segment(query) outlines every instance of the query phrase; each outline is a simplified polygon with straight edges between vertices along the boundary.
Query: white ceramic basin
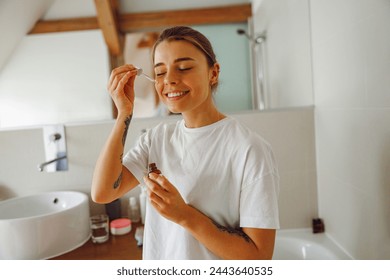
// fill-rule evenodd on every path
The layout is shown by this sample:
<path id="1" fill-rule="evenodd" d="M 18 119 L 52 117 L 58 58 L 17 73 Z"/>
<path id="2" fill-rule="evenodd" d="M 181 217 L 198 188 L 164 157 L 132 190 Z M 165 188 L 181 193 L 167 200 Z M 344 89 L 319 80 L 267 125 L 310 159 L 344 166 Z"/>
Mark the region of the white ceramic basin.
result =
<path id="1" fill-rule="evenodd" d="M 72 191 L 60 191 L 56 192 L 50 192 L 5 200 L 0 202 L 0 259 L 48 259 L 68 252 L 84 244 L 90 237 L 89 214 L 89 203 L 88 196 L 84 193 Z"/>

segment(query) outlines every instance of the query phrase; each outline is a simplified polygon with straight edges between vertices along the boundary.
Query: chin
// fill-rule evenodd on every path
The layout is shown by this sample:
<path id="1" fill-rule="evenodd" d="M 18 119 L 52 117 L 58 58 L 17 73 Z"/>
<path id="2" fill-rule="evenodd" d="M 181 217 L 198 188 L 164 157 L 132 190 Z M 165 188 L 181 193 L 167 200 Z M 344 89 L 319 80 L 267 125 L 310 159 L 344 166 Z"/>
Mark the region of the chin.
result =
<path id="1" fill-rule="evenodd" d="M 167 106 L 167 104 L 164 105 L 166 105 L 168 110 L 173 114 L 180 114 L 184 111 L 183 108 L 182 108 L 178 106 Z"/>

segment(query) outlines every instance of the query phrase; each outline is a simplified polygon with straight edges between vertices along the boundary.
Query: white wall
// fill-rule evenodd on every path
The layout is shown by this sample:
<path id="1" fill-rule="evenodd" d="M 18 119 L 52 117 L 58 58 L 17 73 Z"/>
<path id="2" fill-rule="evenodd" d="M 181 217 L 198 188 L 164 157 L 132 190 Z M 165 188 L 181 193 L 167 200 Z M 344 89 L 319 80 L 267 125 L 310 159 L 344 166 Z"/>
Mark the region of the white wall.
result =
<path id="1" fill-rule="evenodd" d="M 15 196 L 27 195 L 43 191 L 58 190 L 77 190 L 89 193 L 94 166 L 100 150 L 112 127 L 113 121 L 86 124 L 66 125 L 66 132 L 69 167 L 68 171 L 52 173 L 38 172 L 37 165 L 45 160 L 42 129 L 38 127 L 29 129 L 0 130 L 0 200 Z M 317 217 L 315 152 L 314 133 L 314 120 L 312 108 L 296 110 L 272 111 L 265 113 L 250 113 L 234 114 L 234 116 L 269 141 L 273 147 L 278 164 L 281 177 L 280 210 L 281 226 L 285 228 L 310 227 L 311 217 Z M 151 127 L 162 121 L 158 119 L 133 119 L 129 132 L 126 150 L 132 145 L 140 134 L 141 129 Z M 91 202 L 91 212 L 96 213 L 104 211 L 103 207 Z M 168 121 L 176 121 L 178 117 L 170 117 Z M 140 190 L 132 192 L 136 195 Z"/>
<path id="2" fill-rule="evenodd" d="M 315 116 L 319 197 L 319 214 L 324 218 L 327 232 L 351 254 L 358 259 L 390 259 L 390 75 L 390 2 L 386 0 L 311 0 L 312 39 L 315 103 Z"/>

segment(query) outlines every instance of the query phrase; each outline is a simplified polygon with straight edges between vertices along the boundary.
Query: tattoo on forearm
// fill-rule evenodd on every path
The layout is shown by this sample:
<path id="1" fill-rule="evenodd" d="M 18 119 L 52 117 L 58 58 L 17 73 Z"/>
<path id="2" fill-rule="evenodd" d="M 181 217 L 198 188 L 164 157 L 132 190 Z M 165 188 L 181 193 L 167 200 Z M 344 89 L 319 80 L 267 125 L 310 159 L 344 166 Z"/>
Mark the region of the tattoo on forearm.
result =
<path id="1" fill-rule="evenodd" d="M 241 228 L 239 228 L 225 227 L 219 224 L 214 221 L 213 222 L 214 224 L 220 231 L 229 233 L 230 234 L 236 235 L 244 239 L 245 241 L 250 242 L 251 240 L 248 235 L 243 232 Z"/>
<path id="2" fill-rule="evenodd" d="M 124 147 L 126 139 L 129 126 L 132 118 L 132 114 L 131 114 L 124 120 L 125 126 L 124 133 L 122 137 L 122 144 Z M 115 189 L 119 187 L 121 183 L 122 179 L 122 172 L 121 172 L 117 180 L 114 182 L 113 187 Z M 122 164 L 123 162 L 123 152 L 120 156 L 120 160 Z"/>
<path id="3" fill-rule="evenodd" d="M 122 143 L 124 147 L 125 143 L 127 135 L 128 130 L 132 117 L 132 115 L 129 115 L 125 120 L 125 128 L 124 133 L 122 139 Z"/>
<path id="4" fill-rule="evenodd" d="M 121 172 L 118 178 L 114 183 L 113 187 L 114 189 L 118 188 L 122 180 L 122 172 Z"/>

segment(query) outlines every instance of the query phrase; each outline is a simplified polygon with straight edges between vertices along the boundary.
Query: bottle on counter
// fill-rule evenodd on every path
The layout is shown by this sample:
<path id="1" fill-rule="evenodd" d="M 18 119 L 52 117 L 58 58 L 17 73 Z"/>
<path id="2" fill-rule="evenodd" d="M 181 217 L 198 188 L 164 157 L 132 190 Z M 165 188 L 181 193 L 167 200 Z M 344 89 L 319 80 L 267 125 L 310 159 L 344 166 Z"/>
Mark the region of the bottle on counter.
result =
<path id="1" fill-rule="evenodd" d="M 106 214 L 108 215 L 110 221 L 120 218 L 121 218 L 121 203 L 119 198 L 105 205 Z"/>
<path id="2" fill-rule="evenodd" d="M 129 199 L 128 212 L 128 216 L 131 221 L 135 223 L 139 222 L 140 220 L 140 209 L 138 205 L 136 197 L 130 197 Z"/>

